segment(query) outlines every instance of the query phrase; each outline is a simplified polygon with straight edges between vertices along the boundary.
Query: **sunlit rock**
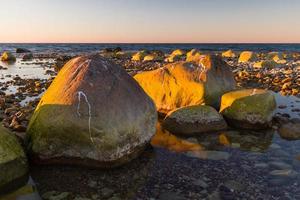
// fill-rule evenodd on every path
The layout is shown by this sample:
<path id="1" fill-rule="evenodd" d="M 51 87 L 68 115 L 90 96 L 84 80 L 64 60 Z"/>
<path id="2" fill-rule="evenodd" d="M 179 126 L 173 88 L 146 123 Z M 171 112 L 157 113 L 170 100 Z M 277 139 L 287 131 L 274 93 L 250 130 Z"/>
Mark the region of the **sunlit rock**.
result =
<path id="1" fill-rule="evenodd" d="M 244 51 L 240 54 L 238 62 L 241 63 L 252 62 L 256 60 L 257 58 L 257 57 L 254 52 L 248 51 Z"/>
<path id="2" fill-rule="evenodd" d="M 144 62 L 153 61 L 162 61 L 163 59 L 161 56 L 155 53 L 151 53 L 153 54 L 146 55 L 143 59 Z"/>
<path id="3" fill-rule="evenodd" d="M 227 58 L 232 58 L 236 57 L 236 55 L 232 50 L 228 50 L 224 52 L 222 52 L 222 57 Z"/>
<path id="4" fill-rule="evenodd" d="M 179 62 L 172 64 L 168 64 L 164 67 L 156 70 L 139 73 L 134 77 L 139 83 L 145 91 L 154 101 L 159 112 L 166 114 L 175 109 L 186 106 L 205 104 L 213 106 L 217 108 L 219 107 L 222 94 L 232 90 L 235 88 L 235 81 L 232 73 L 229 67 L 220 57 L 210 56 L 202 56 L 201 65 L 195 65 L 194 63 L 184 62 Z"/>
<path id="5" fill-rule="evenodd" d="M 300 139 L 300 123 L 296 123 L 288 122 L 290 123 L 286 123 L 282 125 L 279 129 L 279 131 L 278 131 L 281 137 L 288 140 L 296 140 Z"/>
<path id="6" fill-rule="evenodd" d="M 2 127 L 2 124 L 0 124 L 0 195 L 7 192 L 14 190 L 21 186 L 25 185 L 28 179 L 28 170 L 27 159 L 25 154 L 23 150 L 16 137 L 10 132 L 6 129 Z"/>
<path id="7" fill-rule="evenodd" d="M 185 51 L 184 51 L 180 49 L 177 49 L 173 51 L 165 60 L 167 62 L 171 62 L 169 63 L 175 62 L 181 60 L 182 57 L 185 56 Z"/>
<path id="8" fill-rule="evenodd" d="M 132 56 L 131 60 L 134 61 L 143 61 L 145 56 L 147 55 L 147 52 L 145 51 L 140 51 L 138 52 L 133 55 Z"/>
<path id="9" fill-rule="evenodd" d="M 4 61 L 9 61 L 7 62 L 11 61 L 15 61 L 16 59 L 16 57 L 10 52 L 6 51 L 2 53 L 1 60 Z"/>
<path id="10" fill-rule="evenodd" d="M 252 129 L 259 129 L 268 128 L 272 119 L 274 111 L 276 108 L 276 103 L 274 95 L 269 91 L 258 89 L 244 89 L 246 90 L 241 90 L 227 93 L 222 96 L 220 112 L 222 113 L 230 124 L 231 125 L 239 128 Z"/>
<path id="11" fill-rule="evenodd" d="M 278 52 L 270 52 L 269 54 L 268 52 L 266 59 L 267 57 L 267 60 L 273 61 L 278 64 L 286 64 L 287 61 L 285 59 L 283 54 Z"/>
<path id="12" fill-rule="evenodd" d="M 29 143 L 28 147 L 34 160 L 40 163 L 66 163 L 84 165 L 103 168 L 117 166 L 127 162 L 140 154 L 155 132 L 157 117 L 156 109 L 152 101 L 134 79 L 121 67 L 98 55 L 93 55 L 74 58 L 63 67 L 42 98 L 35 111 L 31 119 L 27 130 L 27 134 Z"/>
<path id="13" fill-rule="evenodd" d="M 169 113 L 166 117 L 163 123 L 164 128 L 165 128 L 172 133 L 184 135 L 189 135 L 224 130 L 227 128 L 227 125 L 221 114 L 220 114 L 212 107 L 204 105 L 199 105 L 195 106 L 189 106 L 178 109 Z"/>
<path id="14" fill-rule="evenodd" d="M 192 51 L 187 52 L 186 59 L 187 62 L 193 62 L 197 64 L 199 63 L 199 62 L 202 58 L 201 54 L 198 50 L 194 49 L 190 50 Z"/>

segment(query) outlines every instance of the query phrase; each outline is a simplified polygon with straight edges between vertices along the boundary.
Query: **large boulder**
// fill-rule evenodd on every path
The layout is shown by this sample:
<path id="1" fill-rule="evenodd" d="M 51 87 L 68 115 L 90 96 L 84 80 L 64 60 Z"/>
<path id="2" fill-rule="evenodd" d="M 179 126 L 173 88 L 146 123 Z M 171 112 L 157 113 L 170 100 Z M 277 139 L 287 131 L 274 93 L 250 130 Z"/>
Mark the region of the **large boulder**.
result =
<path id="1" fill-rule="evenodd" d="M 275 98 L 272 92 L 260 89 L 246 89 L 244 90 L 240 90 L 227 93 L 222 96 L 220 112 L 222 113 L 229 123 L 231 125 L 238 128 L 251 129 L 261 129 L 268 128 L 273 117 L 274 111 L 276 108 L 276 103 Z"/>
<path id="2" fill-rule="evenodd" d="M 235 81 L 232 73 L 229 67 L 220 57 L 212 56 L 202 56 L 201 64 L 197 65 L 189 62 L 179 62 L 172 64 L 168 64 L 162 68 L 151 71 L 139 73 L 134 77 L 139 83 L 145 91 L 154 101 L 159 112 L 164 114 L 181 107 L 193 105 L 207 104 L 219 108 L 221 96 L 225 93 L 234 89 L 235 87 Z"/>
<path id="3" fill-rule="evenodd" d="M 104 58 L 98 55 L 93 55 L 75 58 L 68 62 L 61 70 L 42 98 L 35 111 L 30 121 L 27 131 L 29 149 L 34 161 L 41 163 L 77 164 L 103 168 L 118 166 L 129 161 L 139 155 L 148 143 L 155 132 L 155 128 L 157 120 L 157 115 L 154 103 L 152 101 L 138 84 L 123 68 Z"/>
<path id="4" fill-rule="evenodd" d="M 221 114 L 212 107 L 204 105 L 197 105 L 195 106 L 189 106 L 178 109 L 169 113 L 166 117 L 163 123 L 164 128 L 172 133 L 184 135 L 192 135 L 202 133 L 219 131 L 227 129 L 227 125 Z"/>
<path id="5" fill-rule="evenodd" d="M 256 60 L 257 58 L 257 57 L 254 52 L 248 51 L 242 51 L 244 52 L 240 52 L 242 53 L 240 54 L 238 62 L 241 63 L 252 62 Z"/>
<path id="6" fill-rule="evenodd" d="M 1 60 L 4 61 L 11 62 L 16 61 L 16 57 L 10 52 L 6 51 L 2 53 Z"/>
<path id="7" fill-rule="evenodd" d="M 27 159 L 22 147 L 19 143 L 17 138 L 11 133 L 6 129 L 2 127 L 2 124 L 0 124 L 0 195 L 7 192 L 12 191 L 26 184 L 28 180 L 28 170 Z"/>

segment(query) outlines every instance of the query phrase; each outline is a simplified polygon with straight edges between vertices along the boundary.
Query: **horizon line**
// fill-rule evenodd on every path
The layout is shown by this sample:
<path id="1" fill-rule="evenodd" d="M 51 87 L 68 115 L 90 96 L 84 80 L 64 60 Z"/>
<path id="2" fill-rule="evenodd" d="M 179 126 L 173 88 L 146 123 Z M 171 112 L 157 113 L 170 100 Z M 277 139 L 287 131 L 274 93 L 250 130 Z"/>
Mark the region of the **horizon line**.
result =
<path id="1" fill-rule="evenodd" d="M 296 44 L 296 45 L 300 44 L 300 42 L 0 42 L 0 44 Z"/>

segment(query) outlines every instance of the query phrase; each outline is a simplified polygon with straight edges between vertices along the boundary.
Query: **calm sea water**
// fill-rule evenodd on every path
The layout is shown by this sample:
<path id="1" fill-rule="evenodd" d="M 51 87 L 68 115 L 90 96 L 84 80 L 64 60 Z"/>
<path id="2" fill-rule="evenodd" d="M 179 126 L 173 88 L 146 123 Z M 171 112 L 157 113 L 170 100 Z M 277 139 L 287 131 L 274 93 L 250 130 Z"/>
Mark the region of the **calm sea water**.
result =
<path id="1" fill-rule="evenodd" d="M 85 44 L 36 44 L 26 44 L 2 43 L 0 46 L 0 51 L 9 50 L 14 52 L 16 48 L 26 48 L 30 50 L 35 53 L 93 53 L 105 48 L 113 48 L 120 47 L 124 50 L 140 50 L 144 49 L 149 50 L 161 50 L 167 52 L 178 48 L 183 49 L 189 49 L 196 48 L 203 51 L 221 51 L 231 49 L 237 51 L 249 50 L 254 51 L 277 51 L 284 52 L 282 51 L 293 52 L 300 52 L 300 44 Z"/>

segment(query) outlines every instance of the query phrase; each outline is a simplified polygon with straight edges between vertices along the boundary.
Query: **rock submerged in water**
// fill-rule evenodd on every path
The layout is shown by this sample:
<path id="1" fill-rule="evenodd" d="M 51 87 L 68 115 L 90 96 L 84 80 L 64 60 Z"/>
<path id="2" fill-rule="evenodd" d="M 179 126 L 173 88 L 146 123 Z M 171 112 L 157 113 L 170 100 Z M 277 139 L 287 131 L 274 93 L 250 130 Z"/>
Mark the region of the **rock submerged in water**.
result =
<path id="1" fill-rule="evenodd" d="M 31 51 L 25 48 L 17 48 L 16 51 L 16 53 L 31 53 Z"/>
<path id="2" fill-rule="evenodd" d="M 154 103 L 152 101 L 138 84 L 122 67 L 117 65 L 98 55 L 93 55 L 74 58 L 67 63 L 61 70 L 42 98 L 35 111 L 30 121 L 27 131 L 28 146 L 34 161 L 41 163 L 78 164 L 92 167 L 109 168 L 123 164 L 138 156 L 149 142 L 151 138 L 155 133 L 157 119 L 157 115 Z"/>
<path id="3" fill-rule="evenodd" d="M 2 124 L 0 124 L 0 195 L 4 193 L 12 191 L 26 184 L 28 180 L 28 170 L 27 159 L 25 154 L 23 150 L 16 137 L 6 129 L 2 127 Z"/>
<path id="4" fill-rule="evenodd" d="M 294 123 L 291 122 L 284 124 L 280 127 L 278 131 L 281 137 L 288 140 L 296 140 L 300 139 L 300 123 Z"/>
<path id="5" fill-rule="evenodd" d="M 6 51 L 4 52 L 3 52 L 1 57 L 1 61 L 5 61 L 9 62 L 12 61 L 10 62 L 16 61 L 16 57 L 10 52 Z"/>
<path id="6" fill-rule="evenodd" d="M 180 108 L 168 114 L 165 119 L 163 124 L 164 128 L 172 133 L 184 135 L 194 135 L 194 134 L 210 132 L 225 130 L 227 127 L 227 125 L 221 114 L 220 114 L 212 107 L 204 105 L 197 105 L 195 106 L 191 106 Z"/>
<path id="7" fill-rule="evenodd" d="M 276 108 L 276 103 L 275 98 L 272 92 L 260 89 L 246 89 L 244 90 L 240 90 L 227 93 L 222 96 L 221 105 L 220 111 L 228 122 L 231 125 L 238 128 L 249 129 L 253 129 L 255 130 L 268 128 L 273 117 L 274 111 Z"/>
<path id="8" fill-rule="evenodd" d="M 231 71 L 229 67 L 220 57 L 210 56 L 202 56 L 201 65 L 197 65 L 189 62 L 179 62 L 168 64 L 162 68 L 151 71 L 140 73 L 134 76 L 134 77 L 146 92 L 154 101 L 159 112 L 165 114 L 178 108 L 194 105 L 207 104 L 219 108 L 221 96 L 225 93 L 234 89 L 236 85 Z"/>

